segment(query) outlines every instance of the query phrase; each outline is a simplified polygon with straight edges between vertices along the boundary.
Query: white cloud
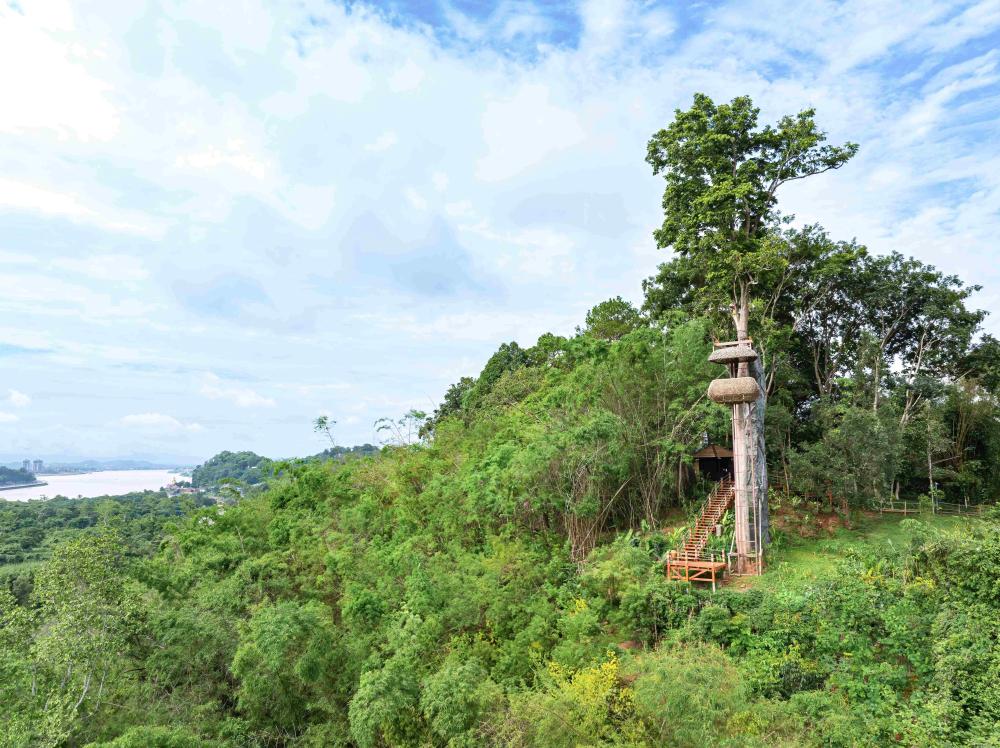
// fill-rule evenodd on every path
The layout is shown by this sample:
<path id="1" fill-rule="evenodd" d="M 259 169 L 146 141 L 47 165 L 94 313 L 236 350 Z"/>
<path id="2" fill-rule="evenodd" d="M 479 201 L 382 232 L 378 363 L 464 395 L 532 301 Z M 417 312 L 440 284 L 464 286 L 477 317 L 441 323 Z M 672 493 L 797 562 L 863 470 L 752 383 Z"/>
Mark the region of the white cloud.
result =
<path id="1" fill-rule="evenodd" d="M 134 256 L 121 254 L 107 254 L 79 258 L 67 257 L 57 258 L 52 261 L 51 265 L 56 268 L 98 280 L 107 281 L 140 281 L 149 277 L 149 272 L 140 259 Z"/>
<path id="2" fill-rule="evenodd" d="M 407 59 L 404 64 L 391 74 L 389 78 L 389 85 L 391 91 L 398 92 L 404 92 L 413 91 L 419 88 L 426 76 L 425 71 L 411 59 Z"/>
<path id="3" fill-rule="evenodd" d="M 0 411 L 0 423 L 11 423 L 16 422 L 20 419 L 16 414 Z"/>
<path id="4" fill-rule="evenodd" d="M 379 136 L 373 141 L 365 145 L 365 150 L 371 152 L 383 152 L 390 149 L 398 143 L 398 137 L 395 132 L 387 131 Z"/>
<path id="5" fill-rule="evenodd" d="M 0 8 L 0 69 L 7 71 L 0 78 L 0 93 L 4 114 L 0 119 L 0 132 L 19 134 L 48 130 L 61 140 L 73 138 L 82 141 L 108 141 L 119 131 L 121 114 L 111 98 L 112 85 L 87 70 L 86 58 L 97 51 L 93 45 L 66 44 L 74 26 L 70 3 L 24 3 L 23 13 L 11 5 Z M 60 11 L 51 12 L 61 4 Z"/>
<path id="6" fill-rule="evenodd" d="M 415 209 L 419 211 L 426 211 L 428 208 L 428 201 L 418 192 L 412 187 L 407 187 L 404 191 L 404 195 L 408 203 Z"/>
<path id="7" fill-rule="evenodd" d="M 301 396 L 310 397 L 321 394 L 331 394 L 346 391 L 352 389 L 352 384 L 345 382 L 327 382 L 321 383 L 281 384 L 277 386 L 282 389 L 290 390 Z M 327 415 L 331 417 L 333 414 L 324 412 L 320 415 Z"/>
<path id="8" fill-rule="evenodd" d="M 203 377 L 200 392 L 203 396 L 217 400 L 227 400 L 242 408 L 261 407 L 274 407 L 277 403 L 271 398 L 260 395 L 251 388 L 226 382 L 213 373 L 205 373 Z"/>
<path id="9" fill-rule="evenodd" d="M 510 178 L 537 164 L 551 154 L 571 147 L 582 142 L 587 137 L 578 115 L 567 107 L 555 104 L 550 86 L 537 83 L 529 83 L 517 89 L 512 95 L 489 102 L 482 117 L 482 133 L 487 152 L 477 163 L 476 176 L 485 181 L 497 181 Z"/>
<path id="10" fill-rule="evenodd" d="M 153 430 L 175 432 L 179 431 L 196 432 L 202 431 L 203 427 L 197 423 L 184 423 L 172 416 L 160 413 L 150 412 L 146 413 L 130 414 L 122 417 L 119 422 L 125 427 Z"/>
<path id="11" fill-rule="evenodd" d="M 74 221 L 91 224 L 114 231 L 153 236 L 160 235 L 162 228 L 157 221 L 151 221 L 142 216 L 116 215 L 116 211 L 109 211 L 93 206 L 88 205 L 75 194 L 50 189 L 27 183 L 6 178 L 0 178 L 0 206 L 20 210 L 36 212 L 46 215 L 64 217 Z"/>
<path id="12" fill-rule="evenodd" d="M 8 399 L 11 405 L 17 408 L 24 408 L 30 405 L 32 401 L 31 397 L 28 395 L 15 389 L 10 389 Z"/>
<path id="13" fill-rule="evenodd" d="M 181 169 L 202 170 L 212 170 L 222 168 L 227 168 L 251 177 L 256 180 L 263 180 L 273 176 L 275 170 L 272 165 L 249 149 L 245 143 L 238 139 L 232 139 L 222 147 L 211 147 L 205 150 L 177 155 L 175 165 Z"/>
<path id="14" fill-rule="evenodd" d="M 435 171 L 431 178 L 432 184 L 437 191 L 442 192 L 446 190 L 449 183 L 449 179 L 446 173 L 439 171 Z"/>
<path id="15" fill-rule="evenodd" d="M 583 37 L 580 45 L 590 52 L 599 54 L 610 52 L 620 44 L 627 21 L 628 5 L 625 0 L 585 0 L 581 5 L 581 13 L 583 25 Z"/>

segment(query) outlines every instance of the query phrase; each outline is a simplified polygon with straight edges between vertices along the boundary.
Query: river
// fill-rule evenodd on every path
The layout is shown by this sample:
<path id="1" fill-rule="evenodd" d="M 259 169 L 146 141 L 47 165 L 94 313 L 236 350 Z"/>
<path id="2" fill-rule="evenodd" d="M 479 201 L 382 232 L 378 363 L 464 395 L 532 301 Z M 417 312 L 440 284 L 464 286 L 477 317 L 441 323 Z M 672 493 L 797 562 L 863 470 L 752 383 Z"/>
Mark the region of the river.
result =
<path id="1" fill-rule="evenodd" d="M 186 479 L 173 470 L 111 470 L 77 474 L 37 475 L 38 480 L 44 481 L 49 485 L 6 490 L 0 491 L 0 500 L 23 501 L 45 497 L 54 497 L 58 495 L 74 498 L 124 494 L 137 491 L 156 490 L 176 480 Z"/>

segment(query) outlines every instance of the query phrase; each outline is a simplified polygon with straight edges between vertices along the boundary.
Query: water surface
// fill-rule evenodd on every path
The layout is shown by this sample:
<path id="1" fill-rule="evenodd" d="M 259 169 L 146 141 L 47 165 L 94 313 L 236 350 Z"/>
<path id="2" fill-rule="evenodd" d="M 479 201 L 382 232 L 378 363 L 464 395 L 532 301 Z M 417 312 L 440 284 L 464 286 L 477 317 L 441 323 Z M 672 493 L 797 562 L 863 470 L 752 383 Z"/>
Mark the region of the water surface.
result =
<path id="1" fill-rule="evenodd" d="M 71 498 L 116 495 L 145 490 L 156 490 L 174 481 L 185 479 L 173 470 L 114 470 L 68 475 L 37 475 L 38 480 L 45 481 L 48 485 L 0 491 L 0 500 L 23 501 L 45 497 L 51 498 L 58 495 Z"/>

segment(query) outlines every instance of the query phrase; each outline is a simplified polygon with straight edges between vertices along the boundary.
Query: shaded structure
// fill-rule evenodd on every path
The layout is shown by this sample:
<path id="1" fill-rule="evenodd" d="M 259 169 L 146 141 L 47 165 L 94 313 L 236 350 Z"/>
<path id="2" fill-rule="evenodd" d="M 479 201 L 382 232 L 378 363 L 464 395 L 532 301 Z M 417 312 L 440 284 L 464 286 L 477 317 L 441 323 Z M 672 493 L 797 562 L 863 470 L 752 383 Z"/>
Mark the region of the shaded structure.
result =
<path id="1" fill-rule="evenodd" d="M 731 449 L 719 445 L 709 444 L 696 452 L 693 457 L 696 474 L 712 480 L 719 481 L 727 477 L 731 477 L 733 473 L 733 453 Z"/>

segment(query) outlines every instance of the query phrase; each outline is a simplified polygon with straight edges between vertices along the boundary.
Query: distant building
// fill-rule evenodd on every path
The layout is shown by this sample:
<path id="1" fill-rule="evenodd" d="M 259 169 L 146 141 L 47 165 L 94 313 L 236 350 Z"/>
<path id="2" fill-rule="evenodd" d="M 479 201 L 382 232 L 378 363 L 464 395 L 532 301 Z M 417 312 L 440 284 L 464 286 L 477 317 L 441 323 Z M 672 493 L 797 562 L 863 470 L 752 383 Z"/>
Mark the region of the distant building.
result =
<path id="1" fill-rule="evenodd" d="M 39 459 L 35 459 L 33 462 L 33 467 L 32 471 L 36 474 L 42 472 L 43 468 L 43 461 Z"/>
<path id="2" fill-rule="evenodd" d="M 31 465 L 31 461 L 28 459 L 24 459 L 22 462 L 22 468 L 24 471 L 28 471 L 30 472 Z"/>

